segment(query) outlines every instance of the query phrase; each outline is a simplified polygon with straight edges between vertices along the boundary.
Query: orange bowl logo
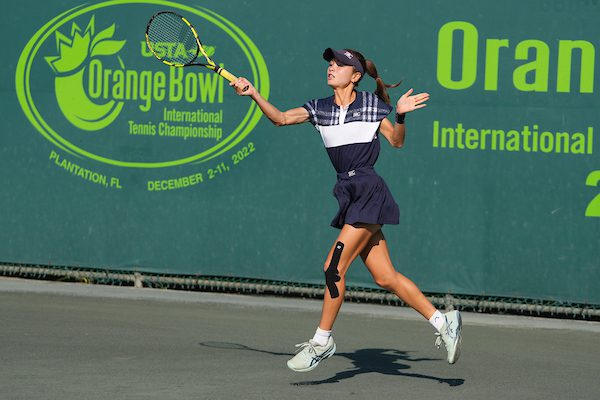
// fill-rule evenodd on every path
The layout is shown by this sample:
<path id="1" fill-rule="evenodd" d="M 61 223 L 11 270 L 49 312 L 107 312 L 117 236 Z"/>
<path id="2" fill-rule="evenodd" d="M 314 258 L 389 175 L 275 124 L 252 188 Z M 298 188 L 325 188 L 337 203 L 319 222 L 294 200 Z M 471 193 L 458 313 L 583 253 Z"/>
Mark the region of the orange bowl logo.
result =
<path id="1" fill-rule="evenodd" d="M 188 6 L 164 0 L 130 1 L 125 0 L 78 6 L 57 16 L 35 33 L 21 54 L 16 71 L 16 91 L 23 111 L 36 130 L 54 145 L 57 152 L 79 164 L 90 161 L 97 166 L 143 169 L 153 169 L 201 163 L 215 158 L 233 149 L 254 129 L 262 114 L 254 102 L 238 97 L 223 78 L 204 67 L 170 68 L 156 60 L 146 46 L 144 32 L 147 21 L 158 10 L 171 9 L 185 16 L 194 24 L 210 57 L 236 74 L 248 77 L 264 97 L 268 98 L 269 90 L 268 70 L 260 51 L 248 36 L 229 20 L 206 8 Z M 157 45 L 163 52 L 184 51 L 178 44 L 165 42 Z"/>

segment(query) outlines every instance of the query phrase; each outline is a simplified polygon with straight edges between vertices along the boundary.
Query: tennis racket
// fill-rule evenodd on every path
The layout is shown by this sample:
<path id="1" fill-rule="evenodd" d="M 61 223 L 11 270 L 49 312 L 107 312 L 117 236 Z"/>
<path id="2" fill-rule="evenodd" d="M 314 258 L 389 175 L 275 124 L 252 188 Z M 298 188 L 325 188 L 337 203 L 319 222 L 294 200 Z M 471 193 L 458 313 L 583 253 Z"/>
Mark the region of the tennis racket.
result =
<path id="1" fill-rule="evenodd" d="M 182 16 L 172 11 L 160 11 L 152 16 L 147 24 L 146 31 L 146 41 L 149 49 L 157 59 L 172 67 L 203 66 L 215 72 L 231 82 L 236 81 L 238 78 L 223 68 L 218 65 L 209 57 L 200 40 L 197 32 L 190 22 Z M 200 54 L 206 59 L 205 63 L 199 61 L 198 58 Z M 242 90 L 247 91 L 248 86 Z"/>

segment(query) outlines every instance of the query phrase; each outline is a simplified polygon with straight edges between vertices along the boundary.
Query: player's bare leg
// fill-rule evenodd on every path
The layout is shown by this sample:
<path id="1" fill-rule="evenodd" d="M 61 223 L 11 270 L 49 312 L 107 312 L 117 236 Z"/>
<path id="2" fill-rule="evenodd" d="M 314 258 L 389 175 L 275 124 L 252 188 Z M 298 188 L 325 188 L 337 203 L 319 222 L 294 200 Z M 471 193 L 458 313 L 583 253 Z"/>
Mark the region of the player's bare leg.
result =
<path id="1" fill-rule="evenodd" d="M 372 235 L 368 243 L 361 253 L 361 257 L 378 285 L 394 293 L 407 304 L 426 318 L 436 328 L 438 337 L 435 344 L 439 348 L 443 342 L 448 352 L 447 360 L 451 365 L 458 360 L 460 353 L 462 323 L 460 313 L 456 311 L 450 311 L 444 315 L 436 309 L 415 284 L 409 279 L 395 270 L 390 257 L 385 238 L 381 230 Z"/>
<path id="2" fill-rule="evenodd" d="M 361 252 L 361 257 L 363 261 L 373 277 L 377 285 L 392 292 L 427 319 L 431 318 L 436 309 L 415 284 L 409 279 L 395 270 L 390 257 L 389 252 L 385 238 L 381 230 L 372 235 L 368 243 Z"/>
<path id="3" fill-rule="evenodd" d="M 344 225 L 335 243 L 329 252 L 324 267 L 326 278 L 326 286 L 320 323 L 313 339 L 298 345 L 299 351 L 287 364 L 289 368 L 297 372 L 305 372 L 314 369 L 322 360 L 332 356 L 335 352 L 336 346 L 331 335 L 331 330 L 344 300 L 345 288 L 345 275 L 350 265 L 359 255 L 373 234 L 380 230 L 380 225 L 364 225 L 358 226 Z"/>

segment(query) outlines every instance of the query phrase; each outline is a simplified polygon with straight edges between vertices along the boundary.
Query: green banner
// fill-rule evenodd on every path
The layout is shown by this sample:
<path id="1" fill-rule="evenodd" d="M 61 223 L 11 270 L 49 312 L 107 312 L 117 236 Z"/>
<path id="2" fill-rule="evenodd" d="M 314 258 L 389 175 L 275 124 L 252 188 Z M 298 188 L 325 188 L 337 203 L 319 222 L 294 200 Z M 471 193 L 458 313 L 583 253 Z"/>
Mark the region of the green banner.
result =
<path id="1" fill-rule="evenodd" d="M 515 1 L 348 2 L 322 12 L 322 2 L 283 3 L 270 0 L 247 2 L 135 0 L 90 2 L 33 0 L 4 6 L 11 17 L 1 27 L 8 51 L 2 66 L 2 122 L 0 218 L 0 261 L 127 269 L 161 273 L 237 276 L 322 284 L 323 262 L 339 231 L 328 226 L 338 207 L 331 193 L 336 177 L 319 136 L 310 124 L 275 128 L 249 98 L 236 96 L 224 79 L 203 67 L 171 68 L 156 60 L 145 44 L 146 21 L 158 10 L 175 10 L 195 25 L 210 57 L 235 75 L 250 79 L 265 98 L 283 110 L 301 106 L 307 100 L 330 96 L 322 53 L 326 47 L 357 49 L 374 61 L 385 82 L 404 80 L 400 88 L 391 90 L 393 102 L 409 88 L 432 95 L 427 107 L 407 115 L 407 140 L 402 150 L 383 144 L 377 167 L 401 207 L 401 225 L 384 227 L 395 267 L 428 292 L 520 297 L 600 304 L 600 149 L 596 49 L 600 35 L 598 2 L 557 0 Z M 366 269 L 357 261 L 349 273 L 348 285 L 374 286 Z M 190 51 L 168 42 L 160 44 L 164 52 Z M 366 76 L 359 89 L 374 90 L 374 81 Z"/>

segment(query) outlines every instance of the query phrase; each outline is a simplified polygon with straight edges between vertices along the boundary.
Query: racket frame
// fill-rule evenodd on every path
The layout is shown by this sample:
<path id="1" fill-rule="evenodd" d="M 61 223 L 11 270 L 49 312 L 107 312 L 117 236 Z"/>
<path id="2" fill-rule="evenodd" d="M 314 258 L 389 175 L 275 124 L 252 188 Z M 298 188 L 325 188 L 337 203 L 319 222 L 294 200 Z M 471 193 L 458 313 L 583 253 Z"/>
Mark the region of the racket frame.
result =
<path id="1" fill-rule="evenodd" d="M 199 36 L 195 28 L 186 18 L 175 12 L 168 10 L 164 11 L 160 11 L 154 14 L 148 22 L 147 25 L 145 34 L 147 46 L 156 58 L 165 64 L 172 67 L 204 66 L 231 82 L 236 81 L 238 78 L 225 69 L 216 64 L 206 53 L 199 38 Z M 193 34 L 197 45 L 196 54 L 192 60 L 185 64 L 171 62 L 160 57 L 153 48 L 148 33 L 151 25 L 155 18 L 162 14 L 171 14 L 181 19 L 189 28 Z M 201 52 L 207 61 L 207 63 L 195 62 L 199 55 Z"/>

